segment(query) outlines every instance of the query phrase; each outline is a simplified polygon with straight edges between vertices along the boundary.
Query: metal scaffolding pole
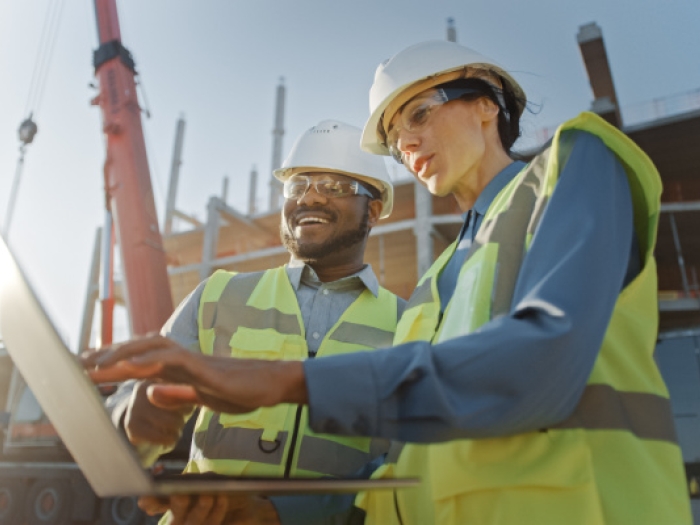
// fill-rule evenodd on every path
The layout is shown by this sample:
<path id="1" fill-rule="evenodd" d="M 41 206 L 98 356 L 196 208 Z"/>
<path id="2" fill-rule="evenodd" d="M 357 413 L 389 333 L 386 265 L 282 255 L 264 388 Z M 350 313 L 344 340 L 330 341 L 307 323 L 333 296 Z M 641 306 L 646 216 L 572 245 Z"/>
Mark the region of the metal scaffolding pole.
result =
<path id="1" fill-rule="evenodd" d="M 414 181 L 415 203 L 415 218 L 414 233 L 416 238 L 417 262 L 418 275 L 420 276 L 427 272 L 433 262 L 433 252 L 434 254 L 432 235 L 432 195 L 418 182 Z"/>
<path id="2" fill-rule="evenodd" d="M 451 17 L 447 19 L 447 40 L 451 42 L 457 42 L 457 37 L 455 25 L 454 20 L 455 19 Z"/>
<path id="3" fill-rule="evenodd" d="M 89 349 L 92 329 L 93 325 L 96 302 L 99 298 L 100 276 L 101 248 L 102 228 L 97 228 L 94 244 L 89 277 L 81 326 L 78 347 L 78 351 L 82 352 Z"/>
<path id="4" fill-rule="evenodd" d="M 177 122 L 175 139 L 172 158 L 169 184 L 164 223 L 164 234 L 168 234 L 172 233 L 172 226 L 175 209 L 175 204 L 179 179 L 180 166 L 182 165 L 181 157 L 184 138 L 185 124 L 184 118 L 180 117 Z"/>
<path id="5" fill-rule="evenodd" d="M 204 236 L 202 252 L 202 259 L 200 267 L 200 281 L 209 277 L 213 269 L 213 263 L 216 258 L 218 242 L 220 217 L 219 206 L 219 199 L 216 197 L 211 197 L 207 206 L 207 221 L 204 230 Z"/>
<path id="6" fill-rule="evenodd" d="M 257 200 L 257 184 L 258 174 L 256 166 L 253 166 L 250 173 L 249 191 L 248 210 L 248 215 L 251 216 L 255 214 L 257 210 L 256 202 Z"/>
<path id="7" fill-rule="evenodd" d="M 222 181 L 222 186 L 221 201 L 224 203 L 228 202 L 227 201 L 229 185 L 229 177 L 225 175 Z"/>
<path id="8" fill-rule="evenodd" d="M 385 283 L 385 246 L 384 235 L 378 235 L 379 251 L 379 280 L 382 287 Z"/>
<path id="9" fill-rule="evenodd" d="M 685 265 L 675 219 L 674 213 L 669 213 L 671 227 L 680 271 L 684 293 L 686 297 L 690 297 L 690 288 L 686 273 Z"/>
<path id="10" fill-rule="evenodd" d="M 276 95 L 275 126 L 273 130 L 273 142 L 271 166 L 271 172 L 280 167 L 282 162 L 282 141 L 284 133 L 284 111 L 286 91 L 284 84 L 284 78 L 280 78 L 280 83 L 277 88 Z M 280 204 L 282 193 L 282 184 L 275 178 L 271 174 L 270 187 L 270 197 L 269 206 L 270 210 L 276 210 L 280 208 Z"/>

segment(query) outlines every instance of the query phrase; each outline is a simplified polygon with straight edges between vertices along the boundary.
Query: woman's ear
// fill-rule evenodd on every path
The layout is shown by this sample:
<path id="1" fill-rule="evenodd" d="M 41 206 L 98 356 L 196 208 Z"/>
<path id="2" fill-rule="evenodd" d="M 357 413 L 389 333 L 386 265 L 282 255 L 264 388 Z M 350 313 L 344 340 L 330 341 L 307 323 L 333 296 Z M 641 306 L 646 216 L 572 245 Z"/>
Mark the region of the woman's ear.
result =
<path id="1" fill-rule="evenodd" d="M 486 97 L 481 97 L 478 101 L 483 121 L 487 121 L 497 119 L 499 114 L 500 110 L 499 106 L 490 99 Z"/>

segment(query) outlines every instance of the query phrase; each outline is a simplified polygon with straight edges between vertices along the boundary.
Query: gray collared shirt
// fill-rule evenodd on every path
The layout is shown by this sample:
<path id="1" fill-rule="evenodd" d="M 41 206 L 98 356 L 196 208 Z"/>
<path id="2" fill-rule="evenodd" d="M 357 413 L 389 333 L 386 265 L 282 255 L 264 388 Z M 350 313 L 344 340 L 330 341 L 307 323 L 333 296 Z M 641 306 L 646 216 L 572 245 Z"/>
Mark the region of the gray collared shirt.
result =
<path id="1" fill-rule="evenodd" d="M 313 268 L 301 261 L 292 258 L 286 269 L 291 284 L 295 291 L 301 312 L 305 330 L 305 336 L 310 356 L 315 355 L 326 334 L 338 321 L 347 308 L 356 300 L 365 289 L 369 290 L 376 298 L 379 292 L 379 284 L 374 273 L 369 265 L 365 265 L 359 272 L 332 282 L 321 282 Z"/>
<path id="2" fill-rule="evenodd" d="M 471 209 L 463 214 L 463 224 L 458 238 L 459 242 L 451 258 L 441 273 L 438 282 L 438 290 L 441 302 L 441 311 L 445 310 L 448 303 L 452 297 L 457 278 L 486 212 L 496 197 L 526 165 L 523 161 L 515 161 L 506 167 L 493 178 L 479 196 Z"/>
<path id="3" fill-rule="evenodd" d="M 379 291 L 379 283 L 370 265 L 365 265 L 357 273 L 332 282 L 321 282 L 313 268 L 301 261 L 292 259 L 286 267 L 286 271 L 297 298 L 305 329 L 305 335 L 310 357 L 314 356 L 328 331 L 334 327 L 348 307 L 367 289 L 377 298 Z M 271 498 L 283 523 L 291 525 L 299 523 L 320 522 L 331 513 L 351 512 L 354 495 L 318 496 Z M 163 335 L 196 352 L 200 351 L 197 315 L 201 297 L 207 281 L 202 281 L 180 304 L 161 330 Z M 106 401 L 116 426 L 122 426 L 122 420 L 135 383 L 129 380 Z M 145 445 L 137 448 L 144 464 L 151 464 L 164 450 L 161 446 Z M 401 316 L 406 302 L 399 297 L 397 317 Z M 374 470 L 375 466 L 368 467 L 368 472 Z M 359 477 L 369 477 L 368 473 Z"/>

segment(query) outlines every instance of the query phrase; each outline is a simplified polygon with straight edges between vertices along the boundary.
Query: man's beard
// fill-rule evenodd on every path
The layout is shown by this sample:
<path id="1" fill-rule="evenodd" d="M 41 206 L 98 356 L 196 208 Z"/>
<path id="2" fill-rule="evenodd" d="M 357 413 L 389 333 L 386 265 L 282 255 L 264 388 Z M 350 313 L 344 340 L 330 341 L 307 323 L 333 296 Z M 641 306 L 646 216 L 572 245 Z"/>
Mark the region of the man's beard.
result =
<path id="1" fill-rule="evenodd" d="M 280 231 L 282 241 L 287 250 L 297 259 L 309 262 L 314 262 L 322 259 L 334 253 L 354 246 L 362 242 L 366 239 L 369 229 L 368 225 L 369 219 L 369 207 L 367 207 L 358 227 L 354 230 L 346 231 L 321 243 L 306 243 L 300 245 L 298 241 L 287 227 L 281 226 Z"/>

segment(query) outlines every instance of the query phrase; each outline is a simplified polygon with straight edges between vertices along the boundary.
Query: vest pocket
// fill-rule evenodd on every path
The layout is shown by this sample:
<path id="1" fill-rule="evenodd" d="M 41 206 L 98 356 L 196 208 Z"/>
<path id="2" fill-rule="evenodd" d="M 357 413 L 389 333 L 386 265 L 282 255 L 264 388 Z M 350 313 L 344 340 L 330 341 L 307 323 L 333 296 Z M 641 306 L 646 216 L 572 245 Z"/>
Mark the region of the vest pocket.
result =
<path id="1" fill-rule="evenodd" d="M 255 443 L 248 443 L 248 447 L 265 452 L 284 452 L 286 436 L 285 430 L 287 421 L 293 414 L 292 405 L 278 405 L 274 407 L 262 408 L 243 414 L 219 414 L 219 422 L 224 432 L 236 428 L 261 431 L 262 433 L 254 439 Z"/>
<path id="2" fill-rule="evenodd" d="M 303 338 L 297 335 L 280 333 L 272 329 L 253 329 L 245 327 L 239 327 L 237 331 L 232 335 L 229 343 L 232 356 L 241 358 L 275 360 L 285 359 L 289 360 L 305 358 Z"/>
<path id="3" fill-rule="evenodd" d="M 602 525 L 606 522 L 595 477 L 591 454 L 584 430 L 536 432 L 509 437 L 448 443 L 429 447 L 429 470 L 436 523 L 463 523 L 464 516 L 470 516 L 474 523 L 501 525 L 519 524 L 558 525 L 564 523 L 574 525 Z"/>
<path id="4" fill-rule="evenodd" d="M 434 334 L 438 324 L 439 308 L 437 303 L 428 303 L 404 311 L 401 321 L 397 326 L 393 344 L 400 344 L 409 341 L 428 341 Z"/>
<path id="5" fill-rule="evenodd" d="M 241 415 L 229 414 L 217 414 L 209 412 L 209 416 L 203 420 L 203 428 L 194 433 L 188 472 L 215 472 L 232 475 L 279 476 L 283 474 L 283 462 L 289 440 L 289 433 L 279 428 L 279 424 L 273 421 L 280 414 L 269 410 L 265 413 L 261 411 Z"/>
<path id="6" fill-rule="evenodd" d="M 276 434 L 284 429 L 288 414 L 290 410 L 290 405 L 285 404 L 272 407 L 260 408 L 251 412 L 240 414 L 233 414 L 221 413 L 219 417 L 219 421 L 222 427 L 238 427 L 252 429 L 264 429 L 263 439 L 268 440 L 272 442 L 276 438 Z"/>
<path id="7" fill-rule="evenodd" d="M 434 500 L 474 491 L 573 488 L 581 488 L 595 483 L 591 456 L 584 431 L 574 429 L 565 431 L 554 431 L 531 433 L 508 437 L 453 442 L 431 446 L 429 452 L 429 462 Z"/>

